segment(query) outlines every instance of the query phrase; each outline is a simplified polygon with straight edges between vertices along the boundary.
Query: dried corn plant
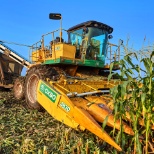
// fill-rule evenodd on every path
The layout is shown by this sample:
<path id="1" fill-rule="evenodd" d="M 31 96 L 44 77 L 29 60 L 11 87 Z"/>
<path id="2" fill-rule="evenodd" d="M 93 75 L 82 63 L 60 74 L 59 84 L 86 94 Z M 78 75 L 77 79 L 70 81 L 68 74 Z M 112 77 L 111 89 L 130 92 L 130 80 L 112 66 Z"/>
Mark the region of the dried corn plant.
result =
<path id="1" fill-rule="evenodd" d="M 0 154 L 58 154 L 88 154 L 92 153 L 98 154 L 102 153 L 107 154 L 107 150 L 110 154 L 112 149 L 109 148 L 108 145 L 88 131 L 84 132 L 76 131 L 68 127 L 54 119 L 46 112 L 39 112 L 35 110 L 31 110 L 26 108 L 24 101 L 16 101 L 13 97 L 12 91 L 0 91 L 0 111 L 1 115 L 0 118 Z"/>

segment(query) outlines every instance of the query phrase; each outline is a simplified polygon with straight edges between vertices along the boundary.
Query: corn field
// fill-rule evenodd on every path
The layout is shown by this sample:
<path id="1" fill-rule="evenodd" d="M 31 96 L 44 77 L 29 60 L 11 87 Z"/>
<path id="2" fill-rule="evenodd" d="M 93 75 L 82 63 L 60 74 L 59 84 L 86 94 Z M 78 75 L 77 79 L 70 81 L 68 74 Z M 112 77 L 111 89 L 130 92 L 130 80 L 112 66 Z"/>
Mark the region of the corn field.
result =
<path id="1" fill-rule="evenodd" d="M 1 90 L 0 93 L 0 114 L 1 112 L 0 121 L 0 154 L 113 154 L 119 153 L 112 147 L 88 131 L 83 132 L 74 130 L 66 126 L 54 119 L 46 112 L 39 112 L 35 110 L 27 109 L 24 101 L 17 101 L 14 99 L 11 91 Z M 122 82 L 122 84 L 116 86 L 110 90 L 111 95 L 114 101 L 113 115 L 114 114 L 116 119 L 121 119 L 121 130 L 119 131 L 109 128 L 103 124 L 102 129 L 105 129 L 116 142 L 121 146 L 123 150 L 121 153 L 134 154 L 147 154 L 154 153 L 154 62 L 153 64 L 154 51 L 148 57 L 138 58 L 138 55 L 134 53 L 129 53 L 119 62 L 120 68 L 120 73 L 111 73 L 114 63 L 111 64 L 110 73 L 108 77 L 109 81 L 115 74 Z M 133 129 L 135 136 L 130 136 L 123 132 L 122 120 L 129 124 Z M 132 56 L 138 61 L 140 65 L 137 65 L 132 62 Z"/>

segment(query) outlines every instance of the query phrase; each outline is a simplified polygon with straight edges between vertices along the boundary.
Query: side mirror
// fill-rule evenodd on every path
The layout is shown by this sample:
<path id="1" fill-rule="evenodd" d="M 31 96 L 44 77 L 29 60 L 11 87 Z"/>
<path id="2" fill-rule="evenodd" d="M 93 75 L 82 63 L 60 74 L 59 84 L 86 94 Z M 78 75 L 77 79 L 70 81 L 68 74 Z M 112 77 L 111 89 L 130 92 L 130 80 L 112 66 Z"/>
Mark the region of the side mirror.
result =
<path id="1" fill-rule="evenodd" d="M 114 37 L 112 35 L 108 35 L 108 39 L 112 39 Z"/>
<path id="2" fill-rule="evenodd" d="M 59 13 L 50 13 L 49 15 L 49 19 L 58 20 L 62 19 L 61 18 L 61 14 Z"/>

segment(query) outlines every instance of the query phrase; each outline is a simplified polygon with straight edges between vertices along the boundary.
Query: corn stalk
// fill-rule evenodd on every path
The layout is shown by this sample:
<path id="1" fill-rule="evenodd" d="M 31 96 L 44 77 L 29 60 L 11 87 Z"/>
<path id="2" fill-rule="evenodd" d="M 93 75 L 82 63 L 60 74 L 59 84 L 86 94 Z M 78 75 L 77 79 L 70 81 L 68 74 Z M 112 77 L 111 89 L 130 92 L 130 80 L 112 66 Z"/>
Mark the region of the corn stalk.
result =
<path id="1" fill-rule="evenodd" d="M 151 126 L 153 125 L 154 117 L 154 111 L 152 111 L 152 110 L 154 106 L 154 97 L 152 92 L 154 91 L 154 62 L 153 64 L 154 50 L 150 55 L 149 57 L 145 57 L 140 59 L 138 59 L 138 55 L 135 53 L 130 53 L 126 55 L 123 59 L 119 61 L 120 69 L 120 73 L 112 73 L 111 74 L 114 63 L 111 65 L 110 72 L 108 79 L 112 78 L 112 76 L 116 74 L 123 82 L 110 90 L 111 94 L 113 97 L 114 103 L 114 107 L 115 119 L 124 119 L 131 124 L 135 134 L 134 137 L 130 138 L 132 144 L 132 148 L 134 152 L 135 153 L 142 154 L 143 152 L 143 147 L 145 147 L 145 153 L 147 154 L 149 150 L 152 150 L 151 145 L 149 147 L 149 143 L 151 143 L 150 138 L 152 137 L 152 131 Z M 127 143 L 123 143 L 123 141 L 122 137 L 125 136 L 123 132 L 120 137 L 122 138 L 117 140 L 122 147 L 125 147 Z M 136 66 L 132 60 L 132 54 L 134 58 L 138 63 Z M 141 120 L 142 122 L 142 127 L 141 124 Z M 145 140 L 142 139 L 145 138 Z"/>

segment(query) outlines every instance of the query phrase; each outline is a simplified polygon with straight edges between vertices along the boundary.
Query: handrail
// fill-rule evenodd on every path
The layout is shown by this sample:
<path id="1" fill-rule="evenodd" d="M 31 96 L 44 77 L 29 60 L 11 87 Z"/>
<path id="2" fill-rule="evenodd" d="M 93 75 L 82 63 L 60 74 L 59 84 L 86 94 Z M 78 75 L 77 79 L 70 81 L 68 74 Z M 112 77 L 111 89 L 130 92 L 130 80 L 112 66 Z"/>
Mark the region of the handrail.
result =
<path id="1" fill-rule="evenodd" d="M 111 64 L 111 62 L 113 62 L 113 61 L 120 61 L 120 46 L 111 43 L 108 43 L 108 49 L 107 49 L 107 53 L 109 53 L 109 57 L 106 57 L 108 61 L 109 60 Z M 115 51 L 113 51 L 113 47 L 116 47 L 117 49 Z M 115 52 L 113 53 L 113 52 Z M 113 56 L 113 57 L 112 57 Z"/>

